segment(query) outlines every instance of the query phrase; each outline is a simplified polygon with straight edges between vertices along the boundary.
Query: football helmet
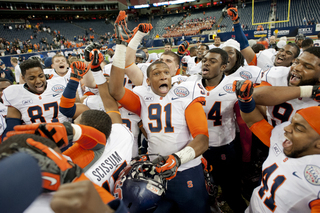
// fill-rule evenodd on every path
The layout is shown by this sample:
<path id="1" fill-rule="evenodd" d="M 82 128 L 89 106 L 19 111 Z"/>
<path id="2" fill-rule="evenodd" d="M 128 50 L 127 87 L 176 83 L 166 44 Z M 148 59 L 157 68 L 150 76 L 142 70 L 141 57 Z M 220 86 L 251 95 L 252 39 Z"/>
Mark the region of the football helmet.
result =
<path id="1" fill-rule="evenodd" d="M 145 52 L 142 50 L 140 49 L 136 51 L 136 63 L 145 63 L 147 59 Z"/>
<path id="2" fill-rule="evenodd" d="M 149 161 L 142 161 L 132 160 L 128 166 L 123 169 L 115 183 L 114 190 L 114 196 L 117 198 L 122 199 L 124 203 L 128 209 L 130 213 L 146 213 L 153 212 L 157 207 L 158 202 L 161 200 L 162 196 L 165 192 L 166 188 L 166 180 L 160 174 L 155 171 L 155 167 L 156 165 Z"/>

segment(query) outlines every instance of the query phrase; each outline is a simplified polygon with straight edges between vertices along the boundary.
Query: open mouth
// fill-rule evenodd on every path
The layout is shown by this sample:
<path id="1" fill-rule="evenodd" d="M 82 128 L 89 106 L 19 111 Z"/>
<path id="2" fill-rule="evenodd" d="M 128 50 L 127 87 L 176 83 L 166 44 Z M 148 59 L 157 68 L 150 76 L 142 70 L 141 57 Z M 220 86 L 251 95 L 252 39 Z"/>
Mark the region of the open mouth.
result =
<path id="1" fill-rule="evenodd" d="M 202 69 L 202 75 L 205 75 L 209 73 L 209 69 L 205 67 L 203 68 Z"/>
<path id="2" fill-rule="evenodd" d="M 292 141 L 291 141 L 286 137 L 284 138 L 286 138 L 282 145 L 285 150 L 291 149 L 292 145 L 293 145 Z"/>
<path id="3" fill-rule="evenodd" d="M 167 94 L 169 90 L 169 88 L 168 84 L 161 84 L 159 87 L 159 89 L 160 93 L 165 94 Z"/>
<path id="4" fill-rule="evenodd" d="M 298 75 L 294 73 L 291 73 L 290 82 L 290 83 L 294 85 L 298 84 L 301 80 L 301 76 Z"/>
<path id="5" fill-rule="evenodd" d="M 38 93 L 42 93 L 44 90 L 44 83 L 40 84 L 42 85 L 36 85 L 35 88 L 37 92 Z"/>
<path id="6" fill-rule="evenodd" d="M 284 59 L 282 56 L 278 56 L 276 60 L 276 63 L 280 64 L 281 63 L 285 60 Z"/>
<path id="7" fill-rule="evenodd" d="M 66 67 L 64 66 L 59 66 L 59 69 L 64 69 Z"/>

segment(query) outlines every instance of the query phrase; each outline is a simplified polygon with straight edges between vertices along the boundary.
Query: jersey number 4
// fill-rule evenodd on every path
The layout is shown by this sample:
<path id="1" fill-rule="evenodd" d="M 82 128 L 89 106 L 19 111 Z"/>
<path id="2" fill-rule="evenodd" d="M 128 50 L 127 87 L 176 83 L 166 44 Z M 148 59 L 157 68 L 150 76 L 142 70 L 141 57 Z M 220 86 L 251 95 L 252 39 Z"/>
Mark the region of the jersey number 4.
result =
<path id="1" fill-rule="evenodd" d="M 58 117 L 59 108 L 58 107 L 58 103 L 56 102 L 51 102 L 53 103 L 48 103 L 43 105 L 43 108 L 42 107 L 38 105 L 36 106 L 29 107 L 27 111 L 30 118 L 30 120 L 32 123 L 36 123 L 38 119 L 41 123 L 45 123 L 47 122 L 44 116 L 43 115 L 43 110 L 44 108 L 44 111 L 49 111 L 53 110 L 51 122 L 59 122 Z"/>
<path id="2" fill-rule="evenodd" d="M 261 199 L 262 199 L 266 192 L 269 191 L 271 195 L 269 197 L 265 198 L 264 203 L 268 209 L 269 208 L 272 212 L 274 212 L 277 206 L 276 207 L 275 200 L 275 194 L 277 189 L 284 183 L 286 179 L 285 176 L 281 175 L 278 175 L 273 181 L 271 188 L 267 185 L 268 180 L 270 176 L 278 167 L 276 163 L 274 163 L 269 167 L 263 170 L 262 173 L 262 185 L 258 192 L 259 195 Z"/>
<path id="3" fill-rule="evenodd" d="M 222 124 L 221 106 L 221 102 L 220 101 L 216 101 L 212 106 L 209 112 L 208 113 L 207 118 L 208 116 L 208 120 L 212 120 L 213 122 L 213 126 L 221 126 Z M 206 104 L 206 102 L 202 103 L 203 106 L 207 105 Z"/>

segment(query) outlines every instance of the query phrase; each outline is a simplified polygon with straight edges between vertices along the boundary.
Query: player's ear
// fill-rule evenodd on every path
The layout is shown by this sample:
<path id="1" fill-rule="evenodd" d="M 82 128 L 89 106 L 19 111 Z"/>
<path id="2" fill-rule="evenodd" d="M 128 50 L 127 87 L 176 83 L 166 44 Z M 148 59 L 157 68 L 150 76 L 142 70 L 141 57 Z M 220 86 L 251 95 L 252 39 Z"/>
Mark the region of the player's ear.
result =
<path id="1" fill-rule="evenodd" d="M 146 81 L 148 85 L 149 87 L 150 85 L 150 81 L 148 77 L 146 80 Z"/>
<path id="2" fill-rule="evenodd" d="M 315 142 L 315 147 L 318 151 L 319 155 L 320 153 L 320 135 L 317 140 Z"/>
<path id="3" fill-rule="evenodd" d="M 227 65 L 225 64 L 223 65 L 222 65 L 220 69 L 222 72 L 226 69 Z"/>
<path id="4" fill-rule="evenodd" d="M 26 82 L 25 79 L 25 78 L 22 74 L 21 76 L 23 81 Z"/>

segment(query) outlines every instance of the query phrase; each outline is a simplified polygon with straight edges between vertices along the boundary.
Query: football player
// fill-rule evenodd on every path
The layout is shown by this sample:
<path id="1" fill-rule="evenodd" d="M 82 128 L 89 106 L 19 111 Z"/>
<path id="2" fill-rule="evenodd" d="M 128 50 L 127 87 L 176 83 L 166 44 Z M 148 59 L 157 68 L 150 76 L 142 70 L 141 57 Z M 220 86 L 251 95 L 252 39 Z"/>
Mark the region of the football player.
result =
<path id="1" fill-rule="evenodd" d="M 29 59 L 20 64 L 22 79 L 27 83 L 16 85 L 11 85 L 4 90 L 2 98 L 5 106 L 8 106 L 8 110 L 6 119 L 7 127 L 4 134 L 8 131 L 12 130 L 15 125 L 20 125 L 24 122 L 25 124 L 36 123 L 47 123 L 68 121 L 68 118 L 59 112 L 59 107 L 60 99 L 65 88 L 59 79 L 52 79 L 47 81 L 40 62 L 34 59 Z"/>
<path id="2" fill-rule="evenodd" d="M 233 24 L 235 31 L 236 39 L 240 44 L 241 53 L 242 53 L 246 60 L 249 65 L 255 65 L 261 68 L 265 71 L 270 68 L 274 66 L 282 66 L 289 67 L 293 63 L 294 59 L 298 57 L 300 53 L 300 49 L 296 44 L 292 43 L 287 43 L 284 47 L 279 49 L 278 53 L 274 57 L 274 53 L 268 50 L 262 51 L 257 55 L 255 53 L 249 45 L 248 41 L 243 31 L 239 22 L 239 18 L 237 8 L 228 8 L 228 14 L 233 22 Z"/>
<path id="3" fill-rule="evenodd" d="M 307 49 L 299 56 L 291 67 L 289 72 L 274 67 L 265 73 L 262 79 L 261 86 L 254 91 L 254 98 L 257 105 L 267 106 L 267 114 L 269 123 L 274 126 L 286 121 L 291 120 L 293 116 L 298 109 L 314 106 L 319 104 L 316 95 L 316 92 L 320 83 L 320 47 L 312 47 Z M 313 98 L 316 98 L 314 101 Z"/>
<path id="4" fill-rule="evenodd" d="M 148 67 L 147 73 L 148 77 L 147 81 L 149 86 L 137 86 L 131 91 L 124 88 L 123 84 L 125 63 L 124 59 L 126 52 L 126 45 L 133 35 L 130 32 L 126 27 L 125 18 L 126 16 L 124 11 L 120 11 L 119 15 L 115 23 L 116 36 L 117 42 L 113 65 L 110 77 L 110 92 L 115 99 L 124 107 L 140 116 L 143 122 L 143 126 L 147 133 L 149 142 L 148 150 L 149 154 L 158 153 L 164 157 L 151 158 L 157 164 L 156 171 L 169 180 L 166 193 L 160 202 L 155 212 L 169 212 L 173 204 L 178 206 L 181 212 L 209 212 L 208 199 L 208 195 L 205 187 L 203 171 L 201 163 L 200 156 L 208 147 L 208 133 L 206 119 L 201 103 L 204 99 L 202 95 L 194 90 L 195 82 L 185 82 L 178 85 L 171 86 L 171 77 L 169 68 L 163 61 L 155 62 Z"/>
<path id="5" fill-rule="evenodd" d="M 276 213 L 289 212 L 319 212 L 320 206 L 320 199 L 319 195 L 320 187 L 319 181 L 320 161 L 320 106 L 314 106 L 301 109 L 296 112 L 290 121 L 285 122 L 273 128 L 264 118 L 260 111 L 255 108 L 254 98 L 252 98 L 253 86 L 251 81 L 235 81 L 233 85 L 233 90 L 235 90 L 238 98 L 242 116 L 245 121 L 252 132 L 257 135 L 264 144 L 269 147 L 269 156 L 263 164 L 261 185 L 254 190 L 246 213 L 263 212 L 263 213 L 272 212 Z"/>

